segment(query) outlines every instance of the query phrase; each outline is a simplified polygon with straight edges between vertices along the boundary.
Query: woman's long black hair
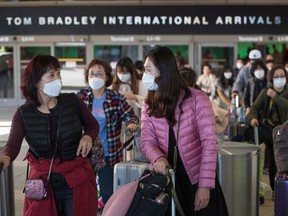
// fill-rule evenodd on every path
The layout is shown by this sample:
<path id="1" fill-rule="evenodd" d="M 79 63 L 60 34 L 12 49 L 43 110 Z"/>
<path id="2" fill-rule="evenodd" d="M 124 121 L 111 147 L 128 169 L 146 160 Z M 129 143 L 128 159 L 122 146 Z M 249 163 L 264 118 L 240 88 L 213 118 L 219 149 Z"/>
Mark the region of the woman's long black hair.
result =
<path id="1" fill-rule="evenodd" d="M 160 72 L 160 76 L 156 78 L 155 82 L 159 85 L 157 91 L 149 91 L 146 100 L 147 105 L 148 103 L 148 112 L 149 116 L 154 116 L 158 118 L 163 117 L 167 119 L 169 126 L 173 126 L 176 124 L 175 111 L 177 103 L 180 98 L 182 100 L 180 106 L 182 106 L 183 101 L 189 97 L 191 93 L 190 89 L 188 88 L 186 84 L 181 77 L 177 67 L 176 59 L 173 53 L 169 48 L 165 47 L 154 47 L 146 54 L 145 59 L 149 58 Z"/>

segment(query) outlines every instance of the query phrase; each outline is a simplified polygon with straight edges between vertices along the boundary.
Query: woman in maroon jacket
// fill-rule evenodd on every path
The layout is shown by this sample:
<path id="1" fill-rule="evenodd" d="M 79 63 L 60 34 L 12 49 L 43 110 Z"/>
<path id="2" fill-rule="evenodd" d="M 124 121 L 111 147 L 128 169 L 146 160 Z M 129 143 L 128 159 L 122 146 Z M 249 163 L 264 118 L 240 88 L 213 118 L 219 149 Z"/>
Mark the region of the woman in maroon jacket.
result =
<path id="1" fill-rule="evenodd" d="M 67 216 L 78 215 L 86 216 L 97 215 L 97 192 L 94 173 L 91 165 L 87 156 L 99 131 L 99 127 L 98 123 L 86 107 L 82 100 L 74 94 L 60 94 L 62 83 L 61 85 L 60 65 L 58 61 L 55 57 L 43 55 L 38 55 L 33 57 L 27 66 L 23 78 L 21 88 L 23 95 L 26 99 L 26 103 L 17 109 L 13 117 L 10 134 L 6 145 L 0 157 L 0 163 L 4 163 L 4 170 L 13 162 L 19 153 L 23 139 L 25 138 L 29 146 L 29 150 L 26 157 L 30 167 L 29 178 L 36 178 L 47 179 L 52 158 L 56 158 L 52 164 L 51 176 L 49 180 L 48 194 L 48 198 L 40 201 L 29 199 L 25 197 L 23 214 L 26 216 L 40 215 L 45 216 L 63 215 Z M 77 114 L 75 104 L 79 104 L 81 112 Z"/>

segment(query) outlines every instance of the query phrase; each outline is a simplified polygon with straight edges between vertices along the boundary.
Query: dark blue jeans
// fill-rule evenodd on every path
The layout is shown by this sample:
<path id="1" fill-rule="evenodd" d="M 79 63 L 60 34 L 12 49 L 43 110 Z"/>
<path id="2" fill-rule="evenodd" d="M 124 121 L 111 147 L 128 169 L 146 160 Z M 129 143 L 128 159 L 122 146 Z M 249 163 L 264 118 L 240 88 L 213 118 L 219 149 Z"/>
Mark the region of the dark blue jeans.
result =
<path id="1" fill-rule="evenodd" d="M 73 191 L 67 184 L 64 177 L 61 175 L 52 173 L 50 180 L 52 188 L 53 188 L 55 203 L 56 203 L 57 213 L 58 216 L 73 216 Z"/>
<path id="2" fill-rule="evenodd" d="M 113 167 L 110 166 L 109 163 L 108 157 L 105 157 L 106 166 L 103 168 L 99 170 L 98 174 L 99 176 L 100 192 L 102 196 L 103 201 L 105 204 L 113 193 Z"/>
<path id="3" fill-rule="evenodd" d="M 73 216 L 73 190 L 69 188 L 68 188 L 61 191 L 54 192 L 54 194 L 57 210 L 59 216 L 65 215 L 66 216 Z"/>

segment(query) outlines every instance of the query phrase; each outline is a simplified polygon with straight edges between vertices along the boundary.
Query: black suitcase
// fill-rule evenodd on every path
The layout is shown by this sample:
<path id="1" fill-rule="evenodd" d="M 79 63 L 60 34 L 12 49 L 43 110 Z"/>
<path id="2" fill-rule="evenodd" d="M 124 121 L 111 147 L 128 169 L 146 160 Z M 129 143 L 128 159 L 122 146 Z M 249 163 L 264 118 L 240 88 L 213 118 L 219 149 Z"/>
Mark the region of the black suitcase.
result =
<path id="1" fill-rule="evenodd" d="M 275 207 L 274 205 L 275 212 L 275 216 L 287 216 L 288 214 L 288 207 L 287 203 L 288 197 L 288 174 L 286 173 L 279 173 L 276 175 L 275 182 Z"/>

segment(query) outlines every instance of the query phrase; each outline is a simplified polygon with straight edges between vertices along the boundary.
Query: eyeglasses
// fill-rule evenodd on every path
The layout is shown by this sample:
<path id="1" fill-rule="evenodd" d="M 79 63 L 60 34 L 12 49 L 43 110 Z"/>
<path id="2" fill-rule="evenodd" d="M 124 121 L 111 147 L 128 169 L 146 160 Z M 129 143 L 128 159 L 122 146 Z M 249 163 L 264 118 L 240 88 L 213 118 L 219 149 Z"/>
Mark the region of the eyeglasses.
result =
<path id="1" fill-rule="evenodd" d="M 103 77 L 105 74 L 105 72 L 103 71 L 90 71 L 89 73 L 89 77 Z"/>

